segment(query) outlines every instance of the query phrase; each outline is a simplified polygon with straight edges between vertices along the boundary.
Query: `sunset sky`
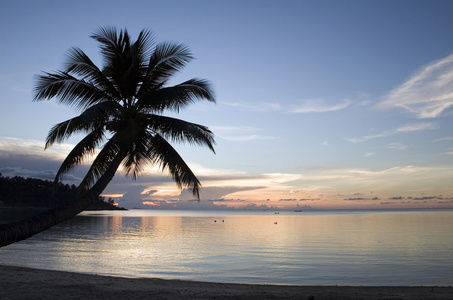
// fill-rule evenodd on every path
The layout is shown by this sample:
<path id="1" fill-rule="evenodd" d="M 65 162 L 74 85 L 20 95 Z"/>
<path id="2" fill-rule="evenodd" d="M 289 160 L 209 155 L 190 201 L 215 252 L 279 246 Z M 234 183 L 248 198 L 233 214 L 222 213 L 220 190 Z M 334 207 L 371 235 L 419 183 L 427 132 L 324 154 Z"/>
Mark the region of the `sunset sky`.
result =
<path id="1" fill-rule="evenodd" d="M 211 81 L 216 92 L 217 104 L 202 101 L 179 113 L 179 118 L 208 126 L 216 135 L 216 155 L 207 149 L 186 145 L 174 145 L 202 182 L 201 202 L 193 201 L 190 191 L 180 191 L 168 176 L 151 169 L 135 182 L 119 173 L 104 193 L 108 196 L 115 196 L 120 205 L 128 208 L 143 207 L 142 201 L 159 208 L 205 208 L 296 209 L 307 206 L 314 208 L 453 208 L 453 2 L 432 0 L 384 1 L 195 1 L 19 1 L 0 1 L 0 172 L 4 176 L 28 176 L 52 180 L 61 162 L 80 136 L 44 151 L 44 141 L 50 128 L 55 124 L 75 116 L 77 112 L 54 101 L 32 102 L 35 74 L 62 69 L 68 48 L 80 46 L 100 67 L 102 63 L 97 43 L 89 36 L 101 26 L 115 26 L 119 29 L 127 28 L 134 40 L 141 29 L 150 28 L 157 41 L 182 42 L 191 49 L 196 59 L 174 78 L 172 85 L 197 76 Z M 79 183 L 87 166 L 76 169 L 66 177 L 67 183 Z"/>

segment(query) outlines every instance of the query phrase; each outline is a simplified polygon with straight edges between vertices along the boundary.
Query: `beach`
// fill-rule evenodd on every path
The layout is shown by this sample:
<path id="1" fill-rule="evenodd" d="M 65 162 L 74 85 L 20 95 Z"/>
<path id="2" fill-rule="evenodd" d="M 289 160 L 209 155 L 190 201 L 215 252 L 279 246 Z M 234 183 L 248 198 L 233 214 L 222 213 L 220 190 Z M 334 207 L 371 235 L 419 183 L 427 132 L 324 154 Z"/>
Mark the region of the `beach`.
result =
<path id="1" fill-rule="evenodd" d="M 0 265 L 0 299 L 14 300 L 19 299 L 107 299 L 111 300 L 118 299 L 236 299 L 372 299 L 453 299 L 453 287 L 381 287 L 327 286 L 300 286 L 262 285 L 215 283 L 147 278 L 128 278 L 36 269 L 12 266 Z"/>

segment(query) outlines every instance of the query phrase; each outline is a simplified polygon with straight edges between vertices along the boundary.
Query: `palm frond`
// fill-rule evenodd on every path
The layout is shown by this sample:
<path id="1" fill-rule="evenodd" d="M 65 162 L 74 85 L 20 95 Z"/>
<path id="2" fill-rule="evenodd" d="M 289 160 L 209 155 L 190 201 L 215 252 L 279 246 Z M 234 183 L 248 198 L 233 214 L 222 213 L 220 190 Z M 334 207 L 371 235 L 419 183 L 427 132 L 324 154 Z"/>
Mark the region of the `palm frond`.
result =
<path id="1" fill-rule="evenodd" d="M 100 146 L 104 139 L 104 134 L 102 129 L 98 129 L 93 131 L 81 140 L 71 151 L 65 159 L 61 165 L 55 177 L 54 182 L 54 192 L 56 189 L 60 181 L 62 176 L 67 173 L 71 170 L 76 166 L 82 164 L 90 155 L 94 155 L 97 148 Z"/>
<path id="2" fill-rule="evenodd" d="M 148 63 L 153 50 L 152 47 L 154 45 L 154 41 L 150 31 L 148 30 L 142 30 L 139 35 L 136 41 L 130 46 L 129 53 L 127 59 L 131 61 L 127 62 L 130 66 L 126 74 L 124 74 L 127 79 L 127 85 L 128 89 L 126 93 L 124 93 L 128 99 L 136 98 L 142 86 L 146 80 L 149 68 L 148 67 Z"/>
<path id="3" fill-rule="evenodd" d="M 157 79 L 157 78 L 166 80 L 177 72 L 181 70 L 184 66 L 194 58 L 188 47 L 182 44 L 178 44 L 169 42 L 158 43 L 155 48 L 153 54 L 150 59 L 149 64 L 149 73 L 153 78 Z"/>
<path id="4" fill-rule="evenodd" d="M 114 135 L 103 147 L 101 151 L 97 155 L 90 167 L 86 175 L 78 187 L 78 196 L 82 196 L 85 192 L 89 190 L 95 182 L 98 179 L 102 176 L 112 162 L 119 154 L 121 149 L 118 145 L 118 141 Z"/>
<path id="5" fill-rule="evenodd" d="M 91 60 L 82 50 L 76 47 L 73 47 L 68 51 L 67 56 L 67 60 L 65 63 L 66 73 L 80 76 L 82 80 L 86 81 L 91 83 L 108 94 L 113 98 L 119 98 L 120 96 L 115 88 L 105 75 Z"/>
<path id="6" fill-rule="evenodd" d="M 93 33 L 91 37 L 99 42 L 100 44 L 101 53 L 103 54 L 104 62 L 105 65 L 109 65 L 112 59 L 115 59 L 121 53 L 117 52 L 120 50 L 118 46 L 118 36 L 116 28 L 112 26 L 107 26 L 105 27 L 101 27 L 94 33 Z M 123 36 L 122 30 L 119 35 Z"/>
<path id="7" fill-rule="evenodd" d="M 157 87 L 163 86 L 168 79 L 177 72 L 181 70 L 185 65 L 193 59 L 193 57 L 190 51 L 185 45 L 166 42 L 157 45 L 154 50 L 149 60 L 147 71 L 141 87 L 137 94 L 138 98 L 152 90 L 156 90 Z"/>
<path id="8" fill-rule="evenodd" d="M 144 30 L 141 30 L 135 43 L 133 44 L 134 48 L 143 59 L 144 64 L 147 68 L 151 53 L 152 55 L 153 46 L 155 43 L 155 41 L 151 31 L 147 29 L 142 29 Z"/>
<path id="9" fill-rule="evenodd" d="M 102 27 L 91 36 L 100 43 L 101 54 L 103 54 L 104 62 L 103 72 L 112 82 L 120 93 L 122 98 L 127 98 L 127 94 L 125 91 L 126 84 L 124 80 L 127 76 L 130 66 L 128 59 L 128 55 L 130 54 L 130 38 L 127 30 L 120 30 L 118 35 L 115 27 Z"/>
<path id="10" fill-rule="evenodd" d="M 144 163 L 145 154 L 147 150 L 146 143 L 148 134 L 145 129 L 140 127 L 140 125 L 135 122 L 129 122 L 129 124 L 119 132 L 117 134 L 117 138 L 119 141 L 119 147 L 126 152 L 124 161 L 122 165 L 125 170 L 125 175 L 136 179 L 138 175 L 142 172 L 142 166 Z"/>
<path id="11" fill-rule="evenodd" d="M 71 122 L 75 119 L 79 117 L 76 117 L 57 124 L 52 127 L 49 131 L 48 135 L 46 139 L 45 148 L 46 149 L 50 147 L 56 142 L 61 142 L 65 140 L 67 138 L 73 133 L 82 130 L 82 129 L 77 126 L 74 126 L 75 122 Z"/>
<path id="12" fill-rule="evenodd" d="M 51 147 L 55 142 L 59 143 L 70 137 L 72 134 L 80 132 L 90 132 L 96 129 L 103 127 L 109 118 L 120 110 L 121 106 L 115 102 L 111 101 L 103 102 L 90 107 L 78 116 L 57 124 L 51 128 L 46 139 L 45 149 Z"/>
<path id="13" fill-rule="evenodd" d="M 33 101 L 47 100 L 56 97 L 58 102 L 72 106 L 80 110 L 85 109 L 91 105 L 111 99 L 105 92 L 99 89 L 91 83 L 76 78 L 65 72 L 58 71 L 55 73 L 44 73 L 47 75 L 40 75 L 37 80 L 37 83 L 34 90 L 35 95 Z"/>
<path id="14" fill-rule="evenodd" d="M 134 140 L 134 147 L 129 147 L 129 150 L 126 156 L 123 165 L 124 170 L 125 168 L 125 175 L 134 179 L 135 180 L 143 171 L 143 169 L 149 159 L 147 156 L 147 150 L 145 138 L 140 140 Z"/>
<path id="15" fill-rule="evenodd" d="M 148 67 L 147 63 L 151 54 L 150 48 L 154 44 L 150 31 L 146 30 L 141 31 L 136 41 L 132 44 L 127 30 L 121 30 L 118 35 L 115 28 L 111 27 L 101 28 L 92 37 L 100 43 L 100 47 L 104 57 L 104 67 L 103 72 L 114 84 L 120 95 L 123 100 L 128 99 L 129 102 L 134 97 L 139 89 L 142 81 L 146 78 Z"/>
<path id="16" fill-rule="evenodd" d="M 156 134 L 149 141 L 149 146 L 147 155 L 150 159 L 151 164 L 159 166 L 162 171 L 167 170 L 180 189 L 186 186 L 192 189 L 193 195 L 199 199 L 199 190 L 201 186 L 200 182 L 182 158 L 172 146 L 160 135 Z"/>
<path id="17" fill-rule="evenodd" d="M 170 87 L 162 88 L 155 92 L 143 97 L 139 100 L 138 105 L 143 107 L 151 112 L 161 112 L 167 109 L 178 112 L 182 109 L 200 99 L 204 99 L 215 103 L 215 96 L 212 87 L 208 81 L 201 79 L 194 78 L 177 85 Z"/>
<path id="18" fill-rule="evenodd" d="M 158 115 L 149 115 L 147 120 L 150 128 L 165 138 L 177 142 L 187 142 L 191 144 L 196 144 L 202 146 L 207 146 L 211 151 L 215 153 L 214 147 L 215 143 L 214 134 L 208 127 L 179 119 Z"/>

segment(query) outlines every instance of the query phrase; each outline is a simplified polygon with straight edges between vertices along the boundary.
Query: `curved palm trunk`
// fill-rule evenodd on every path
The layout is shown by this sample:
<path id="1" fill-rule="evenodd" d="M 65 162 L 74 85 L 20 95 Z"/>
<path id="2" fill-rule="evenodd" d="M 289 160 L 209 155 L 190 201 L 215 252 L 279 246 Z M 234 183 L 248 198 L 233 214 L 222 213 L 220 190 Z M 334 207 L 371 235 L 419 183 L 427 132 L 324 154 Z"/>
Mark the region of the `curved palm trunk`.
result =
<path id="1" fill-rule="evenodd" d="M 2 247 L 28 238 L 51 227 L 69 219 L 80 213 L 96 200 L 113 178 L 122 160 L 122 159 L 117 158 L 109 166 L 106 171 L 86 194 L 82 197 L 77 199 L 69 204 L 66 204 L 23 220 L 17 222 L 13 222 L 5 224 L 0 224 L 0 247 Z"/>

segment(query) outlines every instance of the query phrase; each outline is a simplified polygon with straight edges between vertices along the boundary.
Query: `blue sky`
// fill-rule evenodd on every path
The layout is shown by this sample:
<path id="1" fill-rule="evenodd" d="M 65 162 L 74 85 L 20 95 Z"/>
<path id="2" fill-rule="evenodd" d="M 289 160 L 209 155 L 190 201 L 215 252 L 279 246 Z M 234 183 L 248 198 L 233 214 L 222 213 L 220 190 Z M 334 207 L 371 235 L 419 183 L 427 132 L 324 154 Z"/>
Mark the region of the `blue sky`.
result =
<path id="1" fill-rule="evenodd" d="M 98 46 L 89 36 L 101 26 L 126 27 L 134 38 L 142 28 L 150 28 L 158 41 L 184 42 L 197 58 L 174 78 L 173 84 L 194 77 L 206 78 L 212 82 L 217 96 L 217 104 L 200 102 L 180 113 L 179 118 L 206 125 L 216 133 L 216 155 L 203 148 L 175 145 L 202 181 L 202 202 L 193 202 L 188 191 L 179 191 L 169 178 L 152 170 L 135 182 L 119 174 L 105 191 L 106 195 L 115 195 L 120 204 L 129 208 L 142 206 L 141 201 L 163 208 L 295 208 L 307 206 L 318 208 L 378 208 L 453 207 L 453 2 L 448 1 L 127 1 L 0 1 L 0 8 L 0 172 L 5 176 L 29 176 L 52 179 L 63 157 L 77 141 L 77 137 L 43 152 L 45 136 L 52 125 L 75 116 L 76 112 L 53 101 L 32 103 L 33 77 L 41 72 L 61 69 L 68 49 L 74 45 L 83 49 L 97 64 L 101 65 Z M 78 183 L 86 167 L 80 167 L 68 176 L 68 183 Z"/>

